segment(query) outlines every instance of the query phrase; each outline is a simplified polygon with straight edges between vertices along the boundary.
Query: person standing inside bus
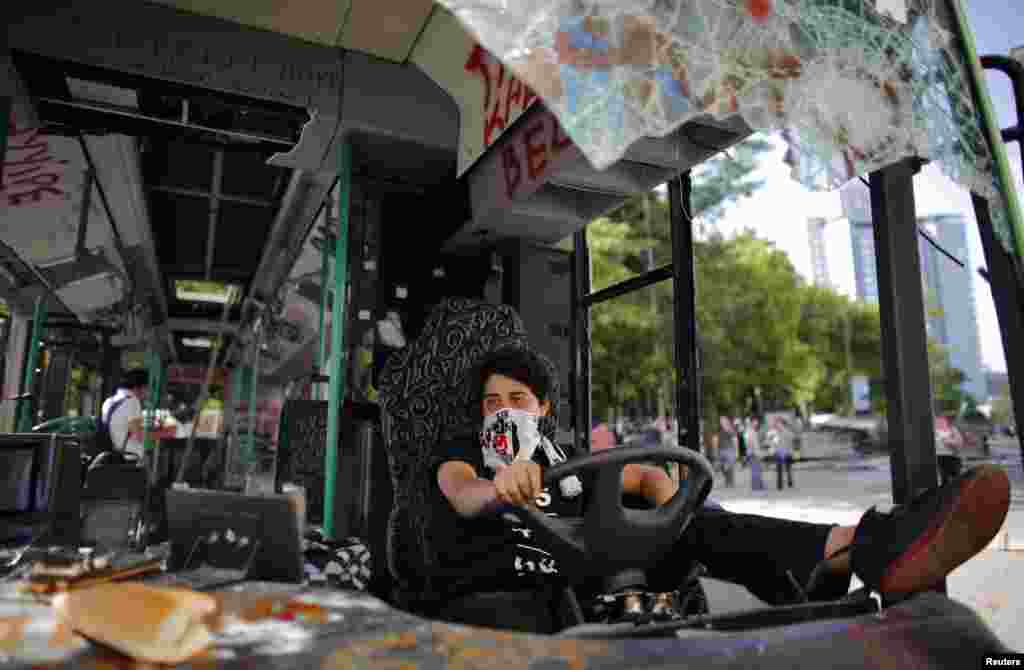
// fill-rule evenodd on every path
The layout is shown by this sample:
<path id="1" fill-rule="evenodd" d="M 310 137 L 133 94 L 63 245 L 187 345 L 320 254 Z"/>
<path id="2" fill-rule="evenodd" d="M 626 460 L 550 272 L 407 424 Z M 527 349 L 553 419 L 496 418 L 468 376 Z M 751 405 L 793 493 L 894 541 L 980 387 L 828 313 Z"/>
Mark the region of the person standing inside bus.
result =
<path id="1" fill-rule="evenodd" d="M 107 428 L 115 450 L 128 452 L 136 455 L 141 459 L 143 455 L 143 443 L 131 434 L 143 431 L 143 405 L 148 395 L 148 374 L 146 370 L 138 369 L 130 369 L 123 373 L 115 393 L 104 401 L 101 412 L 101 419 Z"/>

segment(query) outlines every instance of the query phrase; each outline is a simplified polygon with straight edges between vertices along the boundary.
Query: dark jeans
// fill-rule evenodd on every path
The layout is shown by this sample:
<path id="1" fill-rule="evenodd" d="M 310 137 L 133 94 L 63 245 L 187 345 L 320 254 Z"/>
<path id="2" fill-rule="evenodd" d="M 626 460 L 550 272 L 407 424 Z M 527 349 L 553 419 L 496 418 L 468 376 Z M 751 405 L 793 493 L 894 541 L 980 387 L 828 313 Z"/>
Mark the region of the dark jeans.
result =
<path id="1" fill-rule="evenodd" d="M 787 455 L 780 457 L 776 456 L 777 482 L 778 491 L 783 489 L 783 471 L 785 470 L 788 487 L 794 487 L 793 472 L 793 459 L 792 455 Z"/>
<path id="2" fill-rule="evenodd" d="M 735 485 L 735 471 L 736 463 L 731 460 L 725 460 L 720 463 L 720 469 L 725 479 L 725 486 L 731 488 Z"/>
<path id="3" fill-rule="evenodd" d="M 951 479 L 957 476 L 962 471 L 962 459 L 956 455 L 942 454 L 937 456 L 937 463 L 940 475 L 940 483 L 944 484 Z"/>
<path id="4" fill-rule="evenodd" d="M 761 600 L 773 605 L 797 602 L 798 593 L 792 583 L 794 579 L 801 587 L 805 587 L 812 571 L 823 558 L 825 543 L 832 526 L 746 514 L 735 514 L 716 507 L 704 507 L 697 514 L 669 555 L 654 568 L 647 571 L 648 585 L 653 590 L 670 590 L 676 588 L 689 561 L 697 561 L 707 568 L 710 577 L 742 585 Z M 839 598 L 849 592 L 850 576 L 835 575 L 823 580 L 809 598 L 824 600 Z"/>
<path id="5" fill-rule="evenodd" d="M 774 605 L 799 603 L 799 594 L 793 582 L 805 587 L 813 570 L 823 558 L 825 544 L 832 526 L 753 515 L 729 513 L 714 503 L 707 503 L 696 515 L 672 550 L 654 567 L 646 570 L 648 591 L 670 591 L 680 588 L 695 560 L 708 569 L 708 576 L 743 586 L 762 601 Z M 546 619 L 550 614 L 550 603 L 535 592 L 543 586 L 494 579 L 494 568 L 506 560 L 491 556 L 486 562 L 459 570 L 465 577 L 476 572 L 482 581 L 472 578 L 448 593 L 447 604 L 437 616 L 443 620 L 533 631 L 530 622 L 539 617 Z M 806 594 L 812 600 L 830 600 L 839 598 L 848 593 L 851 577 L 834 575 L 821 580 L 814 592 Z M 525 602 L 533 602 L 535 606 L 514 615 L 509 614 L 512 603 L 496 608 L 494 601 L 496 591 L 533 594 L 525 596 Z M 593 594 L 600 593 L 603 580 L 588 580 L 582 591 Z"/>

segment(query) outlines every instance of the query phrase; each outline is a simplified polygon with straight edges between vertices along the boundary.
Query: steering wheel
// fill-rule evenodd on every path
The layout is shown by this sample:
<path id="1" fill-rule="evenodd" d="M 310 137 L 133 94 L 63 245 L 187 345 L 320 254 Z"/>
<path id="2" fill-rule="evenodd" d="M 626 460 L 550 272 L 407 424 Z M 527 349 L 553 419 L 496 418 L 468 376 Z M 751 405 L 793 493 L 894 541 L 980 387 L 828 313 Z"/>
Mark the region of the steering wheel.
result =
<path id="1" fill-rule="evenodd" d="M 548 545 L 561 564 L 577 575 L 604 575 L 651 565 L 666 554 L 680 537 L 711 490 L 713 483 L 713 467 L 701 453 L 686 448 L 657 446 L 653 447 L 620 447 L 581 457 L 547 468 L 543 474 L 543 485 L 548 488 L 567 476 L 596 470 L 591 500 L 581 520 L 551 517 L 532 506 L 508 508 L 506 512 L 549 540 Z M 664 505 L 652 510 L 627 509 L 622 504 L 622 475 L 625 464 L 649 461 L 673 461 L 689 466 L 689 476 L 681 482 L 678 490 Z"/>
<path id="2" fill-rule="evenodd" d="M 90 469 L 107 465 L 119 465 L 138 464 L 141 462 L 139 456 L 135 453 L 123 451 L 105 451 L 98 454 L 90 459 L 87 467 Z"/>

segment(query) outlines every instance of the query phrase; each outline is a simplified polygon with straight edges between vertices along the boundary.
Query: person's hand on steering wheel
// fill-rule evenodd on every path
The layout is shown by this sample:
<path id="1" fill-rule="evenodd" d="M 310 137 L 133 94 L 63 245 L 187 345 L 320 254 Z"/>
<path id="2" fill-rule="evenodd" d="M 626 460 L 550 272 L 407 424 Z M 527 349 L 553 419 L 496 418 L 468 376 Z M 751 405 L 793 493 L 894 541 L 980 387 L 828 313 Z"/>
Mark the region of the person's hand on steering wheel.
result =
<path id="1" fill-rule="evenodd" d="M 713 486 L 713 467 L 701 453 L 684 448 L 663 446 L 616 448 L 580 457 L 545 468 L 542 473 L 534 463 L 515 463 L 499 471 L 494 481 L 497 495 L 504 502 L 515 503 L 508 517 L 515 517 L 546 539 L 554 556 L 579 574 L 602 575 L 651 566 L 669 552 L 688 525 Z M 577 522 L 550 516 L 532 505 L 522 504 L 545 485 L 550 486 L 571 475 L 581 475 L 586 471 L 592 472 L 591 491 L 583 517 Z M 655 509 L 638 510 L 624 508 L 622 498 L 626 488 L 637 489 L 624 480 L 641 480 L 647 477 L 634 477 L 632 473 L 642 474 L 651 470 L 664 489 Z M 677 485 L 659 467 L 631 468 L 628 475 L 624 469 L 631 463 L 654 463 L 665 460 L 689 466 L 685 485 Z"/>
<path id="2" fill-rule="evenodd" d="M 517 461 L 507 466 L 499 466 L 494 479 L 494 484 L 499 502 L 519 506 L 531 505 L 543 489 L 542 474 L 540 465 L 531 461 Z"/>

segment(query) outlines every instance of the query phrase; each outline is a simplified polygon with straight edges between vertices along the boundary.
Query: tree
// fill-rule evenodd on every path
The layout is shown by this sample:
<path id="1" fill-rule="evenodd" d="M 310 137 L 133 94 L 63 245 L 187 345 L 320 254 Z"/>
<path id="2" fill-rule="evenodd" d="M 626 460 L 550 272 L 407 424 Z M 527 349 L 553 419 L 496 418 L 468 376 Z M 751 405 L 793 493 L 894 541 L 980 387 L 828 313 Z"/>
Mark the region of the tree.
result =
<path id="1" fill-rule="evenodd" d="M 850 406 L 850 380 L 855 375 L 863 375 L 873 380 L 881 375 L 881 345 L 880 318 L 877 306 L 853 301 L 831 288 L 810 285 L 803 287 L 803 304 L 799 334 L 800 340 L 810 346 L 822 369 L 822 375 L 811 402 L 817 408 L 841 412 L 852 410 Z"/>
<path id="2" fill-rule="evenodd" d="M 764 185 L 764 180 L 752 177 L 759 166 L 759 158 L 773 147 L 771 143 L 755 135 L 732 148 L 730 153 L 724 152 L 706 162 L 693 172 L 691 206 L 700 234 L 706 234 L 719 221 L 728 205 L 750 196 Z M 657 258 L 664 258 L 666 263 L 671 257 L 671 243 L 670 220 L 667 200 L 654 190 L 628 198 L 618 209 L 606 216 L 611 222 L 628 224 L 632 237 L 649 242 L 648 246 L 657 248 Z M 635 271 L 643 266 L 640 258 L 635 257 L 631 266 Z"/>
<path id="3" fill-rule="evenodd" d="M 760 388 L 766 404 L 775 406 L 806 402 L 812 398 L 822 373 L 821 367 L 812 350 L 799 337 L 800 316 L 802 307 L 802 281 L 784 252 L 749 231 L 732 238 L 713 235 L 697 248 L 697 278 L 700 294 L 697 306 L 698 330 L 702 351 L 704 403 L 710 409 L 720 408 L 731 413 L 740 411 L 752 389 Z"/>
<path id="4" fill-rule="evenodd" d="M 645 390 L 657 386 L 659 375 L 671 368 L 671 359 L 666 366 L 664 356 L 654 355 L 654 344 L 659 335 L 657 314 L 652 311 L 650 303 L 642 300 L 647 295 L 634 294 L 596 305 L 591 311 L 592 343 L 592 388 L 593 416 L 613 418 L 627 402 L 641 400 Z M 625 263 L 647 242 L 631 237 L 629 226 L 598 218 L 588 226 L 588 239 L 591 255 L 593 286 L 602 287 L 623 281 L 633 275 Z"/>
<path id="5" fill-rule="evenodd" d="M 739 412 L 752 388 L 761 388 L 768 405 L 804 404 L 814 400 L 828 369 L 800 330 L 812 322 L 803 318 L 806 287 L 784 253 L 768 242 L 748 232 L 730 239 L 717 234 L 696 245 L 697 282 L 700 289 L 697 314 L 702 362 L 703 401 L 709 418 L 716 422 L 718 411 Z M 672 291 L 668 282 L 597 305 L 592 311 L 593 395 L 595 416 L 612 417 L 629 402 L 643 402 L 654 392 L 665 406 L 674 387 L 672 339 Z M 626 266 L 626 259 L 633 250 L 624 226 L 606 219 L 595 221 L 589 230 L 595 284 L 609 285 L 634 274 Z M 830 331 L 818 339 L 834 336 Z M 856 315 L 847 318 L 856 324 Z"/>
<path id="6" fill-rule="evenodd" d="M 966 378 L 966 374 L 951 365 L 948 348 L 929 338 L 928 345 L 928 354 L 933 403 L 933 413 L 937 416 L 958 414 L 963 404 L 970 397 L 961 387 Z"/>
<path id="7" fill-rule="evenodd" d="M 674 296 L 671 282 L 662 282 L 644 290 L 596 306 L 592 311 L 593 416 L 613 417 L 628 403 L 640 403 L 666 411 L 673 401 L 675 386 L 672 345 Z M 668 204 L 665 198 L 653 191 L 632 197 L 614 212 L 591 223 L 587 228 L 592 267 L 592 286 L 596 291 L 671 261 L 671 234 Z M 704 226 L 713 224 L 727 205 L 750 195 L 764 183 L 753 177 L 759 155 L 771 148 L 771 143 L 752 137 L 734 148 L 731 156 L 721 155 L 705 163 L 695 174 L 692 202 L 694 211 Z"/>
<path id="8" fill-rule="evenodd" d="M 1004 425 L 1015 425 L 1015 419 L 1013 410 L 1012 401 L 1009 395 L 1009 390 L 1007 386 L 992 400 L 991 418 L 994 423 Z"/>
<path id="9" fill-rule="evenodd" d="M 764 180 L 753 178 L 753 172 L 757 169 L 759 156 L 773 148 L 771 143 L 755 135 L 734 147 L 731 154 L 727 152 L 705 163 L 695 172 L 694 179 L 695 186 L 691 195 L 692 208 L 695 216 L 700 218 L 703 226 L 710 227 L 719 221 L 727 206 L 745 197 L 749 197 L 764 185 Z"/>

